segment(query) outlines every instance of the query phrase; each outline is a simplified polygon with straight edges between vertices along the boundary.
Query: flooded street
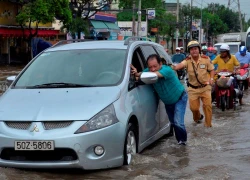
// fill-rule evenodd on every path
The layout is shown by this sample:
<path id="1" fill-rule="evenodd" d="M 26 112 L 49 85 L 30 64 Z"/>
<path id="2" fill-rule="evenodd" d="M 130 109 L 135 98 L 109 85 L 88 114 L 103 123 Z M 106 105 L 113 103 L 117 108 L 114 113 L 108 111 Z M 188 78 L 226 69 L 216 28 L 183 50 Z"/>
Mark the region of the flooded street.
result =
<path id="1" fill-rule="evenodd" d="M 39 170 L 4 168 L 0 168 L 0 180 L 27 180 L 31 179 L 40 180 L 51 179 L 55 180 L 74 179 L 126 179 L 141 180 L 148 179 L 152 180 L 163 179 L 191 179 L 195 180 L 212 179 L 250 179 L 250 109 L 250 90 L 244 91 L 243 106 L 238 106 L 236 111 L 232 110 L 227 110 L 223 112 L 215 107 L 213 107 L 213 128 L 205 128 L 203 123 L 197 124 L 193 122 L 191 112 L 187 106 L 185 121 L 186 127 L 188 134 L 188 142 L 187 146 L 183 146 L 177 145 L 175 137 L 164 137 L 144 150 L 142 153 L 136 155 L 131 165 L 112 169 L 94 171 L 72 170 Z M 5 79 L 9 74 L 1 70 L 1 81 Z M 10 75 L 14 75 L 19 69 L 11 69 Z"/>

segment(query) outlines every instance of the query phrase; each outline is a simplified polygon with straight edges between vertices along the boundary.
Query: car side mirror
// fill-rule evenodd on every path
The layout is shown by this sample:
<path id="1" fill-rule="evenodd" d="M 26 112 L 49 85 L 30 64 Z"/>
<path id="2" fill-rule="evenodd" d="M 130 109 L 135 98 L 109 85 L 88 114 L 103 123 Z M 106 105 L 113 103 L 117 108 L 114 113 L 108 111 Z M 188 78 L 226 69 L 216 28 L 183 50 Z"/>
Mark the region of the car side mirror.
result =
<path id="1" fill-rule="evenodd" d="M 152 84 L 157 82 L 158 78 L 157 74 L 152 72 L 143 72 L 140 77 L 140 79 L 143 83 L 148 84 Z"/>
<path id="2" fill-rule="evenodd" d="M 15 80 L 16 76 L 10 76 L 6 78 L 6 83 L 8 87 L 11 85 L 14 80 Z"/>

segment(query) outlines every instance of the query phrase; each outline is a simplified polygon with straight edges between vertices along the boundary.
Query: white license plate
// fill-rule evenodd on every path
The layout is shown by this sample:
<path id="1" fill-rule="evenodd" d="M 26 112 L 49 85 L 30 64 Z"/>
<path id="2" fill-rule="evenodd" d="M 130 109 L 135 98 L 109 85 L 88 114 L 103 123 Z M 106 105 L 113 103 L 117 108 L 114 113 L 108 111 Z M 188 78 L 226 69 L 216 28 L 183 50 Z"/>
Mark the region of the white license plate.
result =
<path id="1" fill-rule="evenodd" d="M 54 150 L 54 141 L 15 141 L 15 150 Z"/>

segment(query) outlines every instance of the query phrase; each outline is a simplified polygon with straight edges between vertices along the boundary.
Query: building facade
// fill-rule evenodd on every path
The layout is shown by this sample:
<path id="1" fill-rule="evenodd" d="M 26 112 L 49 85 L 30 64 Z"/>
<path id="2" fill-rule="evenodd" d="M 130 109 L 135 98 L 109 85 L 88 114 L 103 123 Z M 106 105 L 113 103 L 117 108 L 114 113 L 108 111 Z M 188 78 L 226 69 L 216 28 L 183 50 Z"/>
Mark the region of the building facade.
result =
<path id="1" fill-rule="evenodd" d="M 0 63 L 5 64 L 18 63 L 22 63 L 24 64 L 30 61 L 31 57 L 31 55 L 30 57 L 31 51 L 26 40 L 30 33 L 29 29 L 27 28 L 22 29 L 17 23 L 15 19 L 18 12 L 21 7 L 16 3 L 13 3 L 4 1 L 0 1 Z M 52 26 L 52 22 L 47 24 L 41 24 L 38 28 L 38 32 L 37 36 L 46 39 L 54 38 L 59 32 L 59 30 L 55 30 Z M 36 32 L 33 28 L 32 33 Z"/>

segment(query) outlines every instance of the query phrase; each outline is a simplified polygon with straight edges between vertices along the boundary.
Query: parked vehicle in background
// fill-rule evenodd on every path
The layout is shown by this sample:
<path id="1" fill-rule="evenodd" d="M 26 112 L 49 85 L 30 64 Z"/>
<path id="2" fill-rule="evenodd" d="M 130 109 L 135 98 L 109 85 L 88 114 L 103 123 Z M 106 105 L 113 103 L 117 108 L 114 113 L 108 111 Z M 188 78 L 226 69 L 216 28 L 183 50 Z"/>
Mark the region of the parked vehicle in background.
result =
<path id="1" fill-rule="evenodd" d="M 130 164 L 135 153 L 140 152 L 146 147 L 164 135 L 170 133 L 170 124 L 163 104 L 155 93 L 151 84 L 157 81 L 157 75 L 153 73 L 142 73 L 141 80 L 145 83 L 140 83 L 130 72 L 130 63 L 140 71 L 146 68 L 146 58 L 152 54 L 157 54 L 166 59 L 166 64 L 173 64 L 162 46 L 156 43 L 145 41 L 138 41 L 129 39 L 124 41 L 97 41 L 75 42 L 78 40 L 70 40 L 76 43 L 69 43 L 65 41 L 44 51 L 35 57 L 19 74 L 16 78 L 12 77 L 7 78 L 12 83 L 5 93 L 0 97 L 0 109 L 1 113 L 0 120 L 0 166 L 23 168 L 68 168 L 99 169 L 115 167 Z"/>
<path id="2" fill-rule="evenodd" d="M 229 33 L 221 34 L 217 36 L 217 43 L 213 45 L 215 46 L 213 47 L 217 47 L 219 52 L 220 47 L 222 44 L 226 44 L 229 45 L 230 49 L 230 54 L 234 54 L 239 51 L 240 46 L 245 45 L 246 36 L 246 32 L 238 32 L 234 33 Z"/>

